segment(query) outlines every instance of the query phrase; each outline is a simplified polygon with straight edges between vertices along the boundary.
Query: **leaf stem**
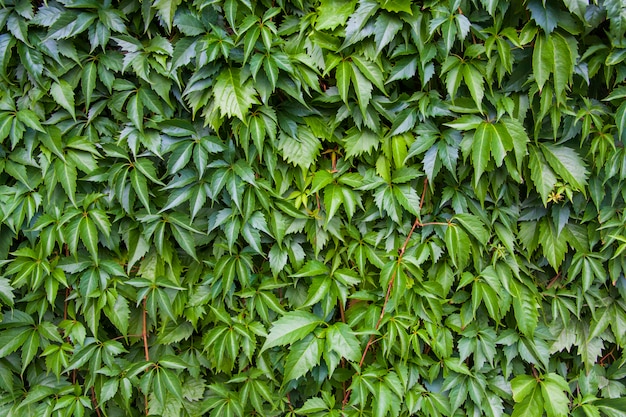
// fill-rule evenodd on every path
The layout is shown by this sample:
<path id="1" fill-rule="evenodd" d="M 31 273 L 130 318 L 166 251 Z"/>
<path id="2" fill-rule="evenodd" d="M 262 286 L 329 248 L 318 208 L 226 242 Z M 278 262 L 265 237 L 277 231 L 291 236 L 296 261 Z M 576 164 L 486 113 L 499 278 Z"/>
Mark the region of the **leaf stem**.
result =
<path id="1" fill-rule="evenodd" d="M 446 225 L 450 223 L 431 222 L 427 223 L 422 223 L 419 216 L 417 216 L 402 246 L 398 251 L 397 263 L 399 264 L 402 260 L 404 254 L 414 232 L 418 227 L 422 227 L 426 225 L 432 225 L 437 224 Z M 390 295 L 396 278 L 397 268 L 392 274 L 391 278 L 388 284 L 385 297 L 378 320 L 375 326 L 375 330 L 379 329 L 382 323 L 390 297 Z M 371 335 L 366 345 L 359 363 L 359 369 L 363 366 L 367 353 L 376 340 L 375 335 Z M 419 212 L 421 213 L 423 206 L 426 192 L 428 185 L 428 178 L 425 178 L 424 181 L 422 194 L 420 199 Z M 351 394 L 351 389 L 348 389 L 345 394 L 342 404 L 342 408 L 344 408 L 348 402 Z"/>
<path id="2" fill-rule="evenodd" d="M 142 323 L 142 334 L 144 349 L 145 359 L 148 363 L 150 361 L 149 352 L 148 340 L 147 335 L 147 300 L 145 296 L 143 299 Z M 148 415 L 149 411 L 148 402 L 148 398 L 147 393 L 144 397 L 145 409 L 145 414 Z"/>
<path id="3" fill-rule="evenodd" d="M 101 417 L 101 413 L 97 403 L 97 400 L 94 388 L 92 385 L 91 389 L 92 399 L 92 403 L 96 412 L 97 417 Z"/>

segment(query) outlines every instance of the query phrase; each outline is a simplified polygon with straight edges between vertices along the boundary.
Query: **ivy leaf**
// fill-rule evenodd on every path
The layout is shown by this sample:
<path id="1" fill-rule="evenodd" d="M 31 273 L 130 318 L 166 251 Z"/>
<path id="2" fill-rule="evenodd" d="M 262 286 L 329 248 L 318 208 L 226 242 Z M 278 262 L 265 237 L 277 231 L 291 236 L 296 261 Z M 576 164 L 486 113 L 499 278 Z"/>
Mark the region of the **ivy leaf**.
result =
<path id="1" fill-rule="evenodd" d="M 72 87 L 64 80 L 60 80 L 57 82 L 53 83 L 50 89 L 50 93 L 56 102 L 58 104 L 70 113 L 73 119 L 76 119 L 74 100 L 74 93 Z"/>
<path id="2" fill-rule="evenodd" d="M 469 90 L 472 97 L 478 108 L 478 109 L 482 111 L 482 102 L 484 95 L 484 77 L 480 72 L 474 65 L 466 64 L 462 68 L 463 79 Z"/>
<path id="3" fill-rule="evenodd" d="M 537 326 L 539 314 L 537 303 L 527 287 L 515 280 L 511 280 L 508 284 L 509 290 L 513 299 L 514 314 L 517 322 L 517 326 L 522 333 L 528 337 L 532 337 Z"/>
<path id="4" fill-rule="evenodd" d="M 546 219 L 540 223 L 539 231 L 540 233 L 540 240 L 543 250 L 544 255 L 552 267 L 557 270 L 563 261 L 568 247 L 564 236 L 558 234 L 552 222 Z"/>
<path id="5" fill-rule="evenodd" d="M 565 417 L 569 415 L 569 406 L 570 402 L 566 392 L 570 392 L 567 382 L 559 375 L 554 373 L 550 373 L 540 382 L 541 390 L 544 400 L 544 405 L 546 413 L 548 417 Z"/>
<path id="6" fill-rule="evenodd" d="M 287 357 L 285 363 L 285 371 L 284 378 L 285 382 L 301 377 L 311 370 L 320 363 L 320 359 L 324 346 L 324 341 L 309 333 L 305 338 L 293 344 Z"/>
<path id="7" fill-rule="evenodd" d="M 412 4 L 411 0 L 377 0 L 382 8 L 388 11 L 397 13 L 404 12 L 412 15 L 411 3 Z"/>
<path id="8" fill-rule="evenodd" d="M 261 352 L 276 346 L 282 346 L 293 343 L 304 338 L 323 322 L 315 315 L 306 311 L 296 310 L 287 313 L 282 317 L 273 323 L 272 327 L 261 350 Z"/>
<path id="9" fill-rule="evenodd" d="M 533 389 L 529 395 L 524 398 L 521 402 L 515 404 L 511 417 L 542 417 L 544 408 L 544 401 L 540 390 L 536 385 Z"/>
<path id="10" fill-rule="evenodd" d="M 182 0 L 153 0 L 153 7 L 157 10 L 157 14 L 160 18 L 165 24 L 167 28 L 168 32 L 170 32 L 172 27 L 172 23 L 174 18 L 175 13 Z"/>
<path id="11" fill-rule="evenodd" d="M 587 178 L 588 172 L 582 159 L 575 150 L 565 146 L 557 146 L 549 144 L 542 144 L 541 147 L 544 157 L 553 170 L 577 190 L 581 191 L 585 194 L 585 186 L 587 183 Z"/>
<path id="12" fill-rule="evenodd" d="M 215 80 L 214 91 L 216 105 L 220 110 L 222 116 L 236 117 L 243 121 L 246 120 L 246 114 L 253 104 L 259 104 L 256 95 L 256 91 L 247 75 L 239 69 L 235 68 L 227 68 L 221 72 Z"/>
<path id="13" fill-rule="evenodd" d="M 13 306 L 14 298 L 14 294 L 13 292 L 14 288 L 10 285 L 10 281 L 4 277 L 0 277 L 0 300 L 4 305 L 9 306 Z"/>
<path id="14" fill-rule="evenodd" d="M 486 245 L 489 239 L 490 235 L 488 231 L 478 217 L 471 214 L 463 213 L 457 214 L 451 220 L 458 222 L 462 227 L 476 238 L 482 245 Z"/>
<path id="15" fill-rule="evenodd" d="M 56 177 L 61 184 L 66 194 L 70 200 L 75 205 L 76 184 L 77 180 L 77 171 L 75 166 L 71 163 L 62 161 L 61 159 L 56 160 L 54 165 Z"/>
<path id="16" fill-rule="evenodd" d="M 119 330 L 122 335 L 127 335 L 128 331 L 130 314 L 129 304 L 127 299 L 119 295 L 116 297 L 110 297 L 108 304 L 103 310 L 106 315 L 114 326 Z"/>
<path id="17" fill-rule="evenodd" d="M 481 176 L 486 169 L 490 158 L 491 146 L 493 139 L 495 129 L 491 123 L 481 123 L 474 133 L 472 144 L 472 160 L 475 170 L 475 184 L 477 184 Z"/>
<path id="18" fill-rule="evenodd" d="M 352 14 L 354 12 L 357 1 L 353 0 L 346 1 L 342 0 L 322 0 L 318 10 L 318 14 L 316 24 L 316 30 L 332 30 L 341 25 L 345 25 L 348 19 Z"/>
<path id="19" fill-rule="evenodd" d="M 336 323 L 328 327 L 326 336 L 329 347 L 343 357 L 354 362 L 359 362 L 361 355 L 360 343 L 349 326 L 343 323 Z"/>
<path id="20" fill-rule="evenodd" d="M 381 53 L 382 49 L 390 43 L 401 29 L 403 25 L 403 22 L 395 16 L 388 14 L 381 14 L 376 21 L 374 28 L 374 40 L 377 47 L 377 53 Z"/>
<path id="21" fill-rule="evenodd" d="M 278 147 L 282 152 L 282 154 L 286 161 L 304 168 L 308 168 L 316 159 L 322 146 L 320 141 L 308 128 L 300 127 L 297 136 L 292 136 L 288 135 L 284 132 L 280 132 Z"/>
<path id="22" fill-rule="evenodd" d="M 622 142 L 626 142 L 626 100 L 618 108 L 615 113 L 615 122 L 617 129 L 619 137 Z"/>
<path id="23" fill-rule="evenodd" d="M 527 5 L 527 8 L 531 13 L 533 19 L 544 31 L 547 34 L 551 33 L 557 27 L 558 19 L 557 11 L 551 2 L 543 2 L 539 0 L 530 0 Z"/>
<path id="24" fill-rule="evenodd" d="M 557 182 L 556 176 L 546 161 L 544 157 L 535 147 L 531 147 L 530 150 L 529 166 L 531 174 L 531 178 L 543 202 L 544 206 L 547 206 L 548 198 L 549 194 L 552 192 Z"/>
<path id="25" fill-rule="evenodd" d="M 626 402 L 626 398 L 612 398 L 608 399 L 600 399 L 594 403 L 598 408 L 600 410 L 608 416 L 611 417 L 626 417 Z"/>
<path id="26" fill-rule="evenodd" d="M 545 35 L 544 36 L 538 35 L 535 41 L 535 46 L 534 46 L 532 59 L 533 73 L 534 77 L 540 91 L 542 90 L 545 83 L 549 78 L 550 73 L 554 72 L 554 57 L 553 46 L 549 36 Z"/>

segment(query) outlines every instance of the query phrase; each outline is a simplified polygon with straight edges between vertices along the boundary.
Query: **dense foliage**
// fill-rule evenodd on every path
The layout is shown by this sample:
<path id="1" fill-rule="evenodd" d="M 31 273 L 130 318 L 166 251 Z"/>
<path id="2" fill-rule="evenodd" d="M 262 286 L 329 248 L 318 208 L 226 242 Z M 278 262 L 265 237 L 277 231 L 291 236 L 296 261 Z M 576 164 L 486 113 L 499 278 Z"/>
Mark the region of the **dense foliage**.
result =
<path id="1" fill-rule="evenodd" d="M 4 416 L 356 416 L 626 416 L 626 150 L 626 4 L 621 0 L 211 0 L 50 0 L 46 1 L 2 0 L 0 14 L 0 414 Z"/>

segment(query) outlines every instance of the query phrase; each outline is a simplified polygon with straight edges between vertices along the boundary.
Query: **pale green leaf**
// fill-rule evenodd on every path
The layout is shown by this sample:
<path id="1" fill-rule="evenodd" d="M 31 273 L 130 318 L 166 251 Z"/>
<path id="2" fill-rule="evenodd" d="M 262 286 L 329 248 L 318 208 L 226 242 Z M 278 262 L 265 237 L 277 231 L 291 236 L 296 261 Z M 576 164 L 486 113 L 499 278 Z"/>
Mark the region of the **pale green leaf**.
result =
<path id="1" fill-rule="evenodd" d="M 405 12 L 412 15 L 411 3 L 412 4 L 411 0 L 378 0 L 380 7 L 388 11 L 397 13 L 401 12 Z"/>
<path id="2" fill-rule="evenodd" d="M 548 417 L 566 417 L 570 415 L 569 410 L 569 399 L 566 393 L 570 390 L 565 380 L 559 375 L 554 373 L 550 373 L 546 377 L 540 384 L 544 400 L 544 405 L 546 413 Z"/>
<path id="3" fill-rule="evenodd" d="M 332 30 L 341 25 L 341 26 L 345 25 L 348 19 L 352 14 L 354 12 L 357 1 L 355 0 L 322 0 L 320 5 L 318 8 L 318 14 L 316 22 L 316 30 Z"/>
<path id="4" fill-rule="evenodd" d="M 221 72 L 215 80 L 214 91 L 216 105 L 220 110 L 222 116 L 235 117 L 241 120 L 245 120 L 248 112 L 252 105 L 259 103 L 256 97 L 256 91 L 252 84 L 251 80 L 240 70 L 236 68 L 227 68 Z"/>

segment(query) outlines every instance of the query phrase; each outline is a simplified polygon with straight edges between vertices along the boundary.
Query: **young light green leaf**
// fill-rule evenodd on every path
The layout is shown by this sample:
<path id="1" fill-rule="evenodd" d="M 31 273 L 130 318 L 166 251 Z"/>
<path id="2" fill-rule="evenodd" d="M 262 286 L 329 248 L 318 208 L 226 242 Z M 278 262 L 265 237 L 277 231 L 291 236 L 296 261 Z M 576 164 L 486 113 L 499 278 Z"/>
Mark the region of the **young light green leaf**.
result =
<path id="1" fill-rule="evenodd" d="M 246 114 L 253 104 L 258 104 L 259 102 L 256 97 L 256 91 L 251 82 L 238 68 L 227 68 L 220 73 L 216 79 L 214 87 L 215 102 L 220 111 L 222 116 L 236 117 L 243 121 L 246 120 Z"/>

